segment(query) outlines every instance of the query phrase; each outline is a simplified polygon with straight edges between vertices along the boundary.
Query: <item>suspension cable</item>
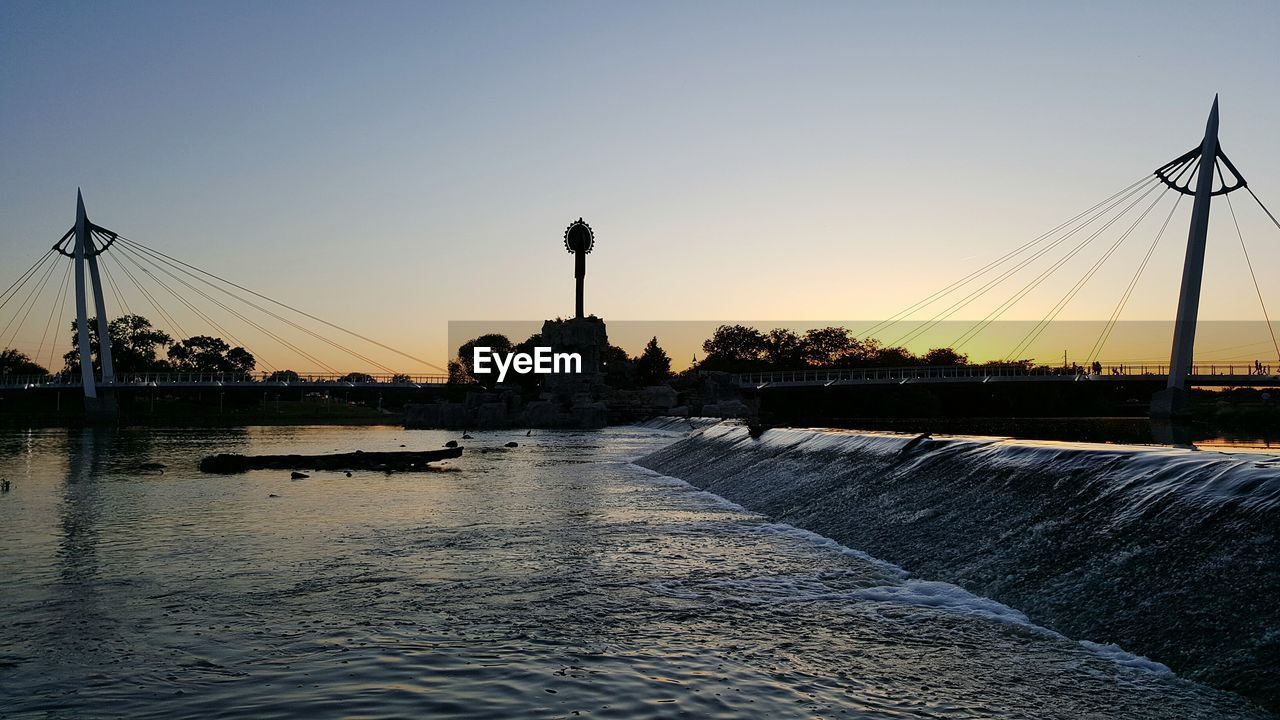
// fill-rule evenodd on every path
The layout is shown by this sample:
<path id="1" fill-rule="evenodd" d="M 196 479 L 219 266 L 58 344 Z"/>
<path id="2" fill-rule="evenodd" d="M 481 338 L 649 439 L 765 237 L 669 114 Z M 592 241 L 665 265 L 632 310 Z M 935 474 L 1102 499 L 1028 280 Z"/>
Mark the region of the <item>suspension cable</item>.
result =
<path id="1" fill-rule="evenodd" d="M 158 260 L 143 254 L 135 248 L 130 247 L 129 250 L 148 260 L 148 261 L 191 289 L 214 302 L 218 302 L 206 294 L 164 268 L 161 263 L 169 265 L 179 271 L 251 307 L 293 327 L 337 349 L 353 356 L 387 373 L 395 373 L 392 369 L 374 360 L 317 333 L 257 304 L 240 297 L 162 258 Z M 219 302 L 218 304 L 230 312 L 234 312 Z"/>
<path id="2" fill-rule="evenodd" d="M 1114 329 L 1138 282 L 1153 255 L 1184 195 L 1178 193 L 1174 204 L 1146 253 L 1133 277 L 1130 281 L 1089 354 L 1085 363 L 1090 363 L 1097 360 Z"/>
<path id="3" fill-rule="evenodd" d="M 1160 184 L 1156 182 L 1147 187 L 1143 192 L 1116 215 L 1069 250 L 1067 254 L 1053 263 L 1011 297 L 999 305 L 986 316 L 972 326 L 956 340 L 952 347 L 958 349 L 975 337 L 1042 283 L 1045 279 L 1089 245 L 1153 191 L 1159 188 Z M 1067 235 L 1062 242 L 1072 236 Z M 1120 203 L 1129 198 L 1126 196 Z M 1046 247 L 1046 252 L 1051 249 Z"/>
<path id="4" fill-rule="evenodd" d="M 123 308 L 126 314 L 131 315 L 133 314 L 123 294 L 119 288 L 110 271 L 108 264 L 103 261 L 107 255 L 105 253 L 99 257 L 99 264 L 108 281 L 113 291 L 117 304 Z"/>
<path id="5" fill-rule="evenodd" d="M 0 293 L 0 309 L 7 305 L 10 300 L 17 295 L 21 288 L 38 269 L 50 256 L 54 254 L 54 250 L 50 249 L 35 263 L 25 271 L 2 293 Z"/>
<path id="6" fill-rule="evenodd" d="M 1027 267 L 1059 246 L 1082 230 L 1109 213 L 1141 190 L 1144 183 L 1150 184 L 1147 190 L 1148 193 L 1157 181 L 1152 177 L 1148 177 L 1123 195 L 1081 222 L 1065 234 L 1003 272 L 977 289 L 953 303 L 921 326 L 916 328 L 894 341 L 891 345 L 897 345 L 914 340 L 971 303 L 1021 270 Z M 1122 216 L 1130 208 L 1126 208 L 1121 212 Z"/>
<path id="7" fill-rule="evenodd" d="M 1277 355 L 1277 360 L 1280 361 L 1280 342 L 1277 342 L 1275 331 L 1271 323 L 1263 297 L 1247 249 L 1229 194 L 1226 197 L 1228 205 L 1238 236 L 1255 289 L 1271 339 Z"/>
<path id="8" fill-rule="evenodd" d="M 121 248 L 154 266 L 202 297 L 241 320 L 309 362 L 313 363 L 327 372 L 337 374 L 337 370 L 268 329 L 250 319 L 243 314 L 188 283 L 180 277 L 174 275 L 150 258 L 122 244 Z M 274 366 L 264 358 L 263 362 L 274 370 Z M 152 277 L 163 284 L 154 274 L 144 269 Z M 138 259 L 130 257 L 131 262 L 138 264 Z M 170 292 L 174 291 L 165 286 Z"/>
<path id="9" fill-rule="evenodd" d="M 59 310 L 59 325 L 61 321 L 61 309 L 65 304 L 66 292 L 73 267 L 73 263 L 67 263 L 59 289 L 50 310 L 37 352 L 33 358 L 37 363 L 43 352 L 44 344 L 49 332 L 55 310 Z M 50 364 L 52 363 L 53 348 L 56 344 L 56 331 L 55 338 L 51 347 Z"/>
<path id="10" fill-rule="evenodd" d="M 1053 307 L 1047 315 L 1032 328 L 1015 349 L 1006 356 L 1005 362 L 1029 348 L 1083 288 L 1102 266 L 1129 237 L 1138 226 L 1169 192 L 1166 187 L 1156 198 L 1133 222 L 1060 300 Z"/>
<path id="11" fill-rule="evenodd" d="M 443 372 L 446 370 L 435 364 L 407 353 L 325 320 L 257 292 L 226 279 L 182 261 L 131 239 L 119 235 L 119 239 L 149 251 L 183 266 L 267 301 L 337 330 L 419 363 Z"/>
<path id="12" fill-rule="evenodd" d="M 134 283 L 134 286 L 139 292 L 159 314 L 161 319 L 167 323 L 174 339 L 186 337 L 186 333 L 181 328 L 168 313 L 163 310 L 160 305 L 151 294 L 137 279 L 124 263 L 120 262 L 119 267 L 125 274 L 128 279 Z"/>
<path id="13" fill-rule="evenodd" d="M 1277 227 L 1280 228 L 1280 220 L 1277 220 L 1276 216 L 1264 205 L 1260 199 L 1252 189 L 1252 188 L 1246 185 L 1245 188 L 1253 197 L 1259 206 L 1267 215 Z"/>
<path id="14" fill-rule="evenodd" d="M 57 346 L 56 333 L 61 331 L 62 323 L 66 306 L 67 289 L 70 284 L 70 273 L 73 267 L 71 263 L 68 263 L 68 274 L 66 280 L 66 284 L 61 294 L 61 300 L 57 302 L 58 312 L 58 318 L 54 328 L 59 328 L 59 330 L 55 330 L 55 334 L 50 343 L 50 351 L 48 369 L 53 373 L 53 363 Z"/>
<path id="15" fill-rule="evenodd" d="M 171 295 L 212 327 L 218 333 L 230 338 L 232 342 L 248 351 L 255 359 L 260 359 L 272 371 L 276 370 L 265 358 L 261 358 L 249 348 L 233 334 L 225 329 L 215 321 L 170 287 L 148 270 L 140 266 L 141 270 L 146 273 Z"/>
<path id="16" fill-rule="evenodd" d="M 337 372 L 333 368 L 262 326 L 235 310 L 202 293 L 199 294 L 233 315 L 308 361 L 331 373 Z M 126 254 L 122 255 L 176 297 L 183 300 L 177 293 L 153 273 L 146 269 L 135 257 Z M 216 327 L 221 327 L 189 303 L 184 303 L 199 315 Z M 264 358 L 262 362 L 273 371 L 278 368 Z M 229 332 L 220 330 L 243 347 L 244 345 Z M 125 245 L 121 245 L 121 249 L 125 249 Z M 137 255 L 145 260 L 145 256 Z"/>
<path id="17" fill-rule="evenodd" d="M 17 335 L 25 323 L 28 316 L 37 303 L 38 299 L 57 265 L 56 261 L 47 264 L 42 276 L 24 300 L 16 309 L 14 316 L 0 333 L 0 338 L 6 338 L 0 347 L 9 348 L 16 339 Z M 14 331 L 12 335 L 7 334 L 11 325 Z M 17 325 L 13 325 L 16 319 Z"/>
<path id="18" fill-rule="evenodd" d="M 877 331 L 891 327 L 907 315 L 932 303 L 1002 264 L 1006 261 L 1039 244 L 1079 219 L 1150 179 L 1149 175 L 1134 182 L 1107 198 L 1059 225 L 969 274 L 901 311 L 863 331 L 863 336 L 869 336 Z"/>

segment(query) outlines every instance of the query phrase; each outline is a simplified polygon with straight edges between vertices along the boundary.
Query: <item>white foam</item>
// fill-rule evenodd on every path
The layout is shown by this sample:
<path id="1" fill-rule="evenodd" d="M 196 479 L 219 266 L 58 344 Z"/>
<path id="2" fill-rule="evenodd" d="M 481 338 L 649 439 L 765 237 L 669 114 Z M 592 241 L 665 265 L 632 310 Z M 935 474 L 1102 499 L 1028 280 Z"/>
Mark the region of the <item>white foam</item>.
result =
<path id="1" fill-rule="evenodd" d="M 1079 644 L 1094 653 L 1119 665 L 1147 671 L 1161 676 L 1170 676 L 1174 674 L 1171 669 L 1160 663 L 1138 655 L 1133 654 L 1114 644 L 1100 644 L 1085 640 L 1080 640 Z"/>
<path id="2" fill-rule="evenodd" d="M 957 586 L 944 582 L 907 579 L 902 584 L 871 587 L 852 591 L 850 596 L 859 600 L 929 608 L 968 616 L 1014 624 L 1051 632 L 1034 624 L 1021 612 L 993 600 L 975 595 Z"/>

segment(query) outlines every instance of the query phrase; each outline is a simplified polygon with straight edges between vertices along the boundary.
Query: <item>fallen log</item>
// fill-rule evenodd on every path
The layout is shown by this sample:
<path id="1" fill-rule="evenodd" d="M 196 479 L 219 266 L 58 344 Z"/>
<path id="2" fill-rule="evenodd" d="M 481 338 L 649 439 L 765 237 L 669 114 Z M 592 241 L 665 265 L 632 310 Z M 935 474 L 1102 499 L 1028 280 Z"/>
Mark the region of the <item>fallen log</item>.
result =
<path id="1" fill-rule="evenodd" d="M 399 471 L 424 469 L 427 464 L 461 456 L 464 448 L 458 447 L 439 450 L 420 451 L 362 452 L 316 455 L 247 455 L 223 453 L 202 458 L 199 465 L 200 470 L 207 473 L 230 474 L 260 469 L 301 470 L 362 470 Z"/>

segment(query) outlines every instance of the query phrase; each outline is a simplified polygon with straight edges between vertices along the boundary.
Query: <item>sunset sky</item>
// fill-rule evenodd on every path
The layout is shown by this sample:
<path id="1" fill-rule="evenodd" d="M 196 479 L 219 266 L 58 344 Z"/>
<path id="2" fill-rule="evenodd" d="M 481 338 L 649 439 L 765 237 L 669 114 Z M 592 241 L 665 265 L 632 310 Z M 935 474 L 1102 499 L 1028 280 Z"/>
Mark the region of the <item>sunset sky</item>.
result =
<path id="1" fill-rule="evenodd" d="M 566 224 L 582 216 L 598 239 L 587 268 L 587 309 L 609 320 L 852 321 L 886 317 L 1100 201 L 1199 143 L 1213 94 L 1221 94 L 1221 144 L 1265 203 L 1280 210 L 1280 4 L 1273 2 L 676 3 L 506 2 L 35 3 L 9 0 L 0 10 L 0 285 L 11 282 L 72 225 L 79 186 L 93 221 L 217 274 L 443 365 L 449 320 L 540 320 L 573 312 L 573 263 L 561 243 Z M 1201 318 L 1260 321 L 1262 314 L 1225 201 L 1214 201 Z M 1174 199 L 1170 194 L 1067 307 L 1060 319 L 1105 319 L 1111 313 Z M 1130 321 L 1173 318 L 1190 200 L 1183 201 L 1122 317 Z M 1280 233 L 1245 192 L 1230 196 L 1274 320 L 1280 312 Z M 1003 317 L 1041 319 L 1115 239 L 1115 232 L 1100 238 Z M 955 317 L 979 319 L 1036 275 L 1029 269 Z M 275 364 L 313 370 L 252 330 L 243 331 Z M 28 321 L 14 344 L 34 350 L 46 321 Z M 377 360 L 418 373 L 430 370 L 364 345 Z M 174 309 L 188 331 L 214 334 L 184 307 Z M 1063 350 L 1057 341 L 1036 350 L 1046 360 Z"/>

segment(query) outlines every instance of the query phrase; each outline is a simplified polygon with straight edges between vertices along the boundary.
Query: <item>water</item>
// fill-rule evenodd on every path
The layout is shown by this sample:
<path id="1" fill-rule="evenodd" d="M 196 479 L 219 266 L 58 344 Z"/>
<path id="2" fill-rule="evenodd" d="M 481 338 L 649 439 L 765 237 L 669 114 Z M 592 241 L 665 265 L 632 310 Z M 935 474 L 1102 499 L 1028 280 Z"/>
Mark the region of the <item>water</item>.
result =
<path id="1" fill-rule="evenodd" d="M 697 433 L 641 459 L 639 464 L 684 479 L 777 520 L 803 527 L 912 570 L 923 577 L 951 582 L 1027 612 L 1031 619 L 1075 638 L 1119 645 L 1167 664 L 1185 677 L 1245 695 L 1280 710 L 1280 483 L 1280 456 L 1255 451 L 1207 452 L 1182 449 L 1017 441 L 979 437 L 933 437 L 803 429 L 770 430 L 754 438 L 745 427 L 725 423 Z"/>
<path id="2" fill-rule="evenodd" d="M 1191 718 L 1267 717 L 1238 698 L 1174 677 L 1166 668 L 1115 648 L 1077 642 L 1029 623 L 1022 613 L 947 584 L 912 579 L 903 571 L 818 536 L 779 524 L 627 461 L 676 439 L 674 432 L 623 428 L 596 433 L 480 434 L 464 457 L 433 473 L 319 473 L 298 482 L 278 471 L 207 477 L 193 470 L 197 457 L 214 451 L 311 452 L 438 447 L 450 434 L 392 429 L 323 427 L 228 430 L 123 430 L 105 434 L 51 430 L 0 434 L 0 473 L 14 484 L 0 499 L 0 717 L 510 717 Z M 138 472 L 141 462 L 165 462 L 164 475 Z M 520 448 L 497 450 L 513 438 Z"/>

